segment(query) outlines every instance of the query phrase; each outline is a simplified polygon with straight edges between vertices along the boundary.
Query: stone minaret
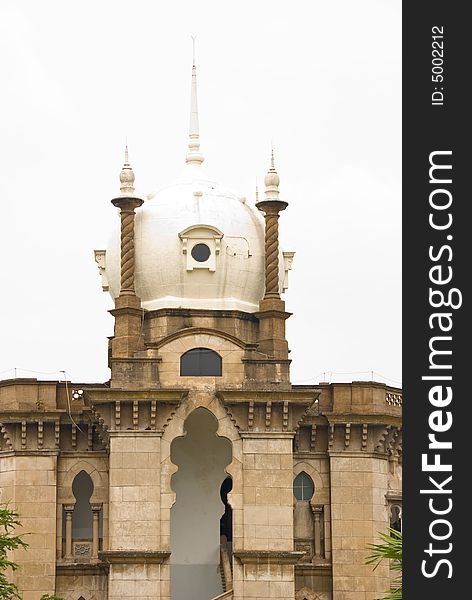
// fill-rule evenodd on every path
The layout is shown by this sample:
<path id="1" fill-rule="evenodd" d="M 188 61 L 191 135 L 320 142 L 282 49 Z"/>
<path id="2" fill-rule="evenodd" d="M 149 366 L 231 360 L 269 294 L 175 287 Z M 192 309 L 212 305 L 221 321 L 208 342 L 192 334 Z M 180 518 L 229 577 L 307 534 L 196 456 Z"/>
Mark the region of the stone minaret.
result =
<path id="1" fill-rule="evenodd" d="M 135 196 L 134 182 L 135 177 L 128 158 L 128 147 L 126 146 L 124 164 L 120 174 L 121 194 L 112 200 L 112 204 L 120 209 L 121 227 L 121 282 L 119 295 L 115 300 L 115 308 L 109 312 L 115 317 L 115 330 L 111 348 L 112 352 L 111 359 L 120 358 L 132 358 L 137 349 L 142 349 L 141 332 L 142 314 L 141 301 L 136 293 L 134 284 L 135 270 L 135 248 L 134 237 L 135 209 L 143 205 L 143 200 Z"/>
<path id="2" fill-rule="evenodd" d="M 272 150 L 271 159 L 271 165 L 265 177 L 265 199 L 256 202 L 256 207 L 264 213 L 265 221 L 265 294 L 259 305 L 260 309 L 257 315 L 260 322 L 258 351 L 267 355 L 269 359 L 288 361 L 288 346 L 285 335 L 285 320 L 291 315 L 285 311 L 285 302 L 281 300 L 279 286 L 279 242 L 278 225 L 279 213 L 287 207 L 288 203 L 279 198 L 279 187 L 280 180 L 275 168 L 274 155 Z"/>

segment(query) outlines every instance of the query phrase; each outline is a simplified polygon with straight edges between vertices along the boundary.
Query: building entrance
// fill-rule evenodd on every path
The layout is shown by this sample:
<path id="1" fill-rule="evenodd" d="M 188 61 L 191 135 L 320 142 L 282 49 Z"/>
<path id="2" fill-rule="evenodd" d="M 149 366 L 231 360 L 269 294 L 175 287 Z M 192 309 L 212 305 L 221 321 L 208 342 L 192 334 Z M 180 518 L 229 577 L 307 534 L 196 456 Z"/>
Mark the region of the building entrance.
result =
<path id="1" fill-rule="evenodd" d="M 232 459 L 231 441 L 216 435 L 218 424 L 214 416 L 205 408 L 198 408 L 189 415 L 184 425 L 185 435 L 174 440 L 171 447 L 171 460 L 179 468 L 172 478 L 172 488 L 176 494 L 176 500 L 171 512 L 171 595 L 173 600 L 210 600 L 223 592 L 224 580 L 222 576 L 220 538 L 223 528 L 228 542 L 232 527 L 230 522 L 231 509 L 227 504 L 228 484 L 228 476 L 225 469 Z"/>

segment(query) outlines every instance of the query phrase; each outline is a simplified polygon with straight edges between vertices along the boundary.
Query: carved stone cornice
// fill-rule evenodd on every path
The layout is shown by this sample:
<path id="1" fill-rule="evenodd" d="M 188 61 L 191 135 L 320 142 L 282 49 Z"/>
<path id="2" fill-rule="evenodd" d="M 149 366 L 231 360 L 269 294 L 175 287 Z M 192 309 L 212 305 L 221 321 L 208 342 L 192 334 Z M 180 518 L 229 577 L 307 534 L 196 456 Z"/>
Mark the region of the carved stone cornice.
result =
<path id="1" fill-rule="evenodd" d="M 348 423 L 355 424 L 365 424 L 363 423 L 378 425 L 400 425 L 402 421 L 401 416 L 396 416 L 389 414 L 377 413 L 371 414 L 351 413 L 337 413 L 323 412 L 323 415 L 330 424 L 344 424 Z"/>
<path id="2" fill-rule="evenodd" d="M 167 561 L 171 554 L 171 552 L 166 550 L 103 550 L 98 553 L 100 561 L 110 564 L 161 564 Z"/>
<path id="3" fill-rule="evenodd" d="M 237 550 L 233 552 L 233 556 L 239 559 L 244 564 L 259 564 L 263 563 L 270 564 L 288 564 L 295 565 L 305 554 L 305 552 L 295 551 L 249 550 Z"/>
<path id="4" fill-rule="evenodd" d="M 96 576 L 103 575 L 109 571 L 109 564 L 100 561 L 85 563 L 75 563 L 56 561 L 56 573 L 71 576 L 95 575 Z"/>
<path id="5" fill-rule="evenodd" d="M 161 403 L 178 403 L 188 395 L 188 390 L 177 388 L 170 388 L 162 389 L 158 388 L 152 389 L 124 389 L 123 388 L 89 388 L 84 390 L 84 398 L 94 405 L 117 401 L 130 401 L 134 400 L 143 401 L 155 400 Z"/>
<path id="6" fill-rule="evenodd" d="M 161 309 L 148 310 L 146 314 L 150 317 L 160 317 L 173 316 L 180 317 L 184 316 L 207 317 L 214 317 L 216 313 L 220 318 L 239 319 L 247 321 L 257 322 L 257 319 L 254 314 L 236 310 L 218 310 L 198 308 L 159 308 Z"/>
<path id="7" fill-rule="evenodd" d="M 325 576 L 331 574 L 332 569 L 332 565 L 330 559 L 319 559 L 314 563 L 301 563 L 295 564 L 295 571 L 297 575 L 306 575 L 310 576 L 317 575 L 321 575 Z"/>
<path id="8" fill-rule="evenodd" d="M 243 349 L 247 350 L 256 349 L 258 344 L 254 343 L 246 343 L 239 338 L 219 329 L 204 327 L 186 327 L 168 335 L 155 342 L 150 342 L 146 343 L 146 348 L 159 348 L 177 339 L 191 335 L 206 334 L 225 339 L 229 341 Z"/>
<path id="9" fill-rule="evenodd" d="M 250 401 L 261 402 L 266 402 L 269 400 L 273 403 L 282 403 L 285 401 L 305 406 L 310 405 L 319 397 L 322 391 L 316 388 L 309 390 L 253 390 L 229 389 L 217 389 L 217 395 L 224 403 L 245 403 Z"/>
<path id="10" fill-rule="evenodd" d="M 246 389 L 217 389 L 216 395 L 239 430 L 249 433 L 254 432 L 293 432 L 297 430 L 304 418 L 312 408 L 317 406 L 320 390 L 314 388 L 307 390 L 291 390 L 269 389 L 250 390 Z"/>
<path id="11" fill-rule="evenodd" d="M 134 437 L 132 438 L 141 437 L 162 437 L 163 433 L 163 430 L 109 430 L 108 434 L 110 438 L 119 438 Z"/>
<path id="12" fill-rule="evenodd" d="M 100 437 L 108 447 L 110 431 L 147 432 L 151 433 L 162 432 L 172 419 L 177 409 L 188 395 L 188 390 L 176 389 L 131 389 L 111 388 L 105 389 L 95 388 L 84 391 L 84 397 L 94 416 L 94 424 Z"/>
<path id="13" fill-rule="evenodd" d="M 44 411 L 40 409 L 35 410 L 27 410 L 23 411 L 19 410 L 3 411 L 0 412 L 0 422 L 9 423 L 19 423 L 23 421 L 32 422 L 37 422 L 41 420 L 45 422 L 54 422 L 58 420 L 63 416 L 69 415 L 68 411 L 64 409 L 60 409 Z M 82 410 L 71 412 L 77 415 L 82 414 Z"/>
<path id="14" fill-rule="evenodd" d="M 296 433 L 292 431 L 288 432 L 278 431 L 273 431 L 269 432 L 263 431 L 260 432 L 256 431 L 248 432 L 250 431 L 240 431 L 240 437 L 244 439 L 274 439 L 293 438 Z"/>
<path id="15" fill-rule="evenodd" d="M 1 440 L 0 438 L 0 451 L 13 451 L 18 455 L 33 455 L 37 453 L 43 456 L 45 452 L 57 453 L 65 449 L 72 451 L 77 448 L 77 444 L 68 444 L 67 439 L 72 438 L 77 440 L 76 433 L 78 429 L 87 436 L 87 452 L 94 451 L 94 431 L 99 435 L 100 433 L 96 425 L 90 421 L 90 410 L 70 413 L 63 410 L 45 413 L 39 412 L 35 413 L 28 413 L 28 416 L 16 413 L 7 414 L 0 424 Z M 103 451 L 103 447 L 99 449 L 95 435 L 95 451 Z"/>

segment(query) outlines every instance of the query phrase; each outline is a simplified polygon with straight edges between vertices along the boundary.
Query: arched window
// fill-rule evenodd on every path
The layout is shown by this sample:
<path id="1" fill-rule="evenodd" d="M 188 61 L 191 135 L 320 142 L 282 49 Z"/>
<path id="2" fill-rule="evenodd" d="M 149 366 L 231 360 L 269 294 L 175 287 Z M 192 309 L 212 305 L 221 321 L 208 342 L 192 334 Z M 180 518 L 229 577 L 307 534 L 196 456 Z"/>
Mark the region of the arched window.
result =
<path id="1" fill-rule="evenodd" d="M 294 495 L 297 500 L 308 501 L 311 499 L 314 493 L 314 484 L 310 476 L 306 472 L 301 472 L 295 479 L 293 485 L 293 491 Z"/>
<path id="2" fill-rule="evenodd" d="M 180 376 L 222 376 L 222 360 L 220 355 L 211 349 L 203 348 L 195 348 L 188 351 L 181 356 L 180 367 Z"/>
<path id="3" fill-rule="evenodd" d="M 390 528 L 401 533 L 402 529 L 402 511 L 401 506 L 397 505 L 398 504 L 394 504 L 390 506 Z"/>
<path id="4" fill-rule="evenodd" d="M 90 498 L 92 495 L 94 487 L 91 477 L 82 469 L 74 479 L 72 486 L 72 490 L 75 497 L 76 501 L 72 517 L 72 538 L 75 540 L 92 540 L 92 528 L 93 518 L 90 503 Z"/>

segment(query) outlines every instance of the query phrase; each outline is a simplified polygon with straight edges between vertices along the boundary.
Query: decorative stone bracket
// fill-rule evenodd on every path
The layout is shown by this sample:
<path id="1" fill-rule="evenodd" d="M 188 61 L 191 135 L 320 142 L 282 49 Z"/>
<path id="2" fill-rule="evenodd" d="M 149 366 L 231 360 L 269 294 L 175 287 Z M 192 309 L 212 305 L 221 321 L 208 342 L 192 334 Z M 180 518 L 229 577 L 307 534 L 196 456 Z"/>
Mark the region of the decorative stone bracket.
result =
<path id="1" fill-rule="evenodd" d="M 106 292 L 109 290 L 109 285 L 108 278 L 106 272 L 106 250 L 94 250 L 95 261 L 98 266 L 99 272 L 100 278 L 101 276 L 102 290 Z"/>

